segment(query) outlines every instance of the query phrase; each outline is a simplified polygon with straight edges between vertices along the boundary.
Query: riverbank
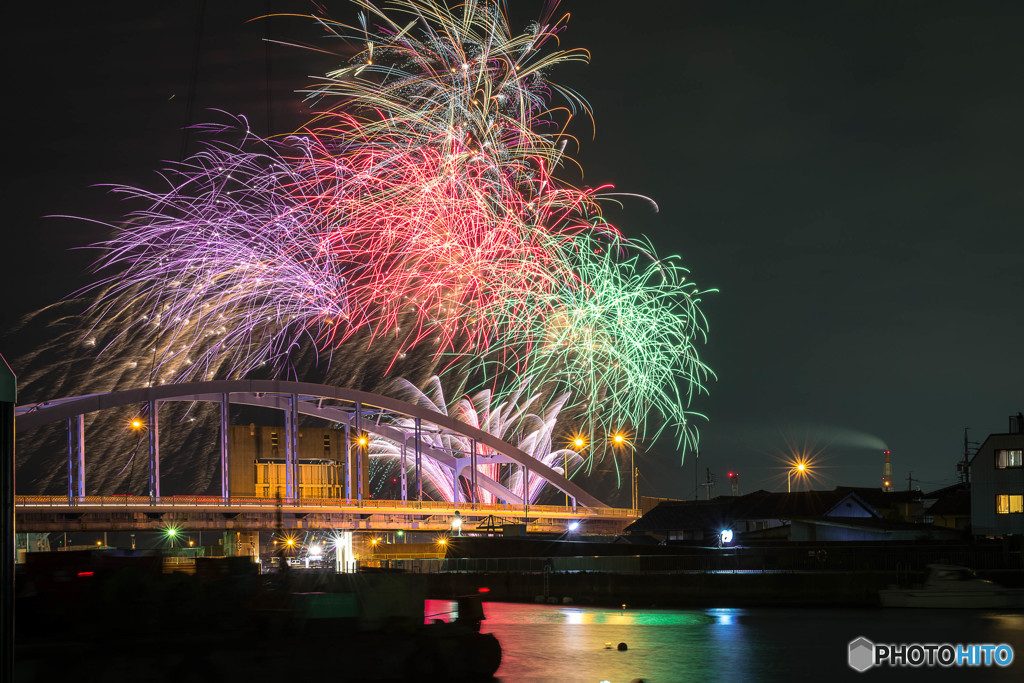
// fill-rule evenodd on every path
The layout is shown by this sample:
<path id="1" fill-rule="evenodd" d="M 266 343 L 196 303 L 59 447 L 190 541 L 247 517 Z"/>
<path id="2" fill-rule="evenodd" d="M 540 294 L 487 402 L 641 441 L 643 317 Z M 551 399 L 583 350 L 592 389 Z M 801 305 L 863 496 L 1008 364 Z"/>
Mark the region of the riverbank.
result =
<path id="1" fill-rule="evenodd" d="M 717 607 L 879 607 L 878 591 L 890 585 L 921 580 L 913 573 L 857 571 L 853 572 L 735 572 L 634 573 L 584 572 L 449 572 L 428 575 L 428 596 L 437 599 L 448 599 L 469 593 L 484 592 L 488 601 L 527 603 L 540 602 L 615 607 L 625 604 L 636 607 L 683 609 Z M 989 577 L 1004 585 L 1021 582 L 1020 572 L 995 572 Z"/>

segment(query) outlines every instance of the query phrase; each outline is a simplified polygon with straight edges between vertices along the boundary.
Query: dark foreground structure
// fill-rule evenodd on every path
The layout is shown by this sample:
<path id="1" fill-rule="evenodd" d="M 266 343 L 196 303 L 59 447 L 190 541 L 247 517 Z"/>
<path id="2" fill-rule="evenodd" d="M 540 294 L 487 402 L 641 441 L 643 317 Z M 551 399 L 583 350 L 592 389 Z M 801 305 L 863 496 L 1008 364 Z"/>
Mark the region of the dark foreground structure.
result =
<path id="1" fill-rule="evenodd" d="M 980 576 L 1009 587 L 1024 587 L 1024 543 L 1017 537 L 1009 539 L 975 540 L 956 542 L 923 541 L 902 543 L 842 542 L 768 544 L 726 548 L 677 545 L 646 545 L 529 539 L 450 539 L 447 558 L 391 561 L 392 569 L 427 575 L 431 597 L 445 598 L 486 589 L 487 600 L 610 606 L 693 608 L 718 607 L 879 607 L 879 591 L 891 585 L 907 586 L 923 582 L 929 564 L 954 564 L 977 569 Z"/>
<path id="2" fill-rule="evenodd" d="M 286 572 L 260 576 L 247 558 L 199 559 L 195 574 L 163 573 L 162 557 L 150 553 L 86 551 L 32 554 L 19 581 L 14 681 L 43 682 L 67 679 L 113 683 L 121 681 L 216 681 L 291 680 L 297 672 L 308 674 L 314 669 L 338 681 L 443 680 L 489 680 L 501 663 L 501 647 L 493 635 L 479 633 L 483 613 L 478 596 L 460 598 L 456 620 L 424 622 L 425 577 L 386 574 L 323 574 Z"/>

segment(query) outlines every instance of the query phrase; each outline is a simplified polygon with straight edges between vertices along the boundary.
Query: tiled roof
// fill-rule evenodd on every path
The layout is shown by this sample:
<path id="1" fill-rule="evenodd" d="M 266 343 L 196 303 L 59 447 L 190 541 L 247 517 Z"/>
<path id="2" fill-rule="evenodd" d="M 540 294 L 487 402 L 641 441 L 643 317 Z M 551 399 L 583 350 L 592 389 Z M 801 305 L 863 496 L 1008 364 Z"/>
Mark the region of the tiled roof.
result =
<path id="1" fill-rule="evenodd" d="M 918 491 L 883 491 L 879 488 L 871 487 L 847 487 L 839 486 L 834 489 L 844 495 L 851 492 L 855 493 L 863 500 L 878 510 L 887 509 L 898 503 L 907 503 L 919 501 L 923 495 Z"/>
<path id="2" fill-rule="evenodd" d="M 937 515 L 971 515 L 971 501 L 970 490 L 966 488 L 961 489 L 949 492 L 942 496 L 928 509 L 927 514 L 934 516 Z"/>
<path id="3" fill-rule="evenodd" d="M 729 527 L 739 521 L 756 520 L 787 519 L 794 517 L 820 517 L 850 493 L 838 489 L 833 491 L 812 491 L 788 493 L 774 493 L 761 490 L 739 497 L 723 496 L 707 501 L 683 501 L 663 502 L 628 527 L 626 531 L 630 533 L 696 529 L 716 529 Z"/>

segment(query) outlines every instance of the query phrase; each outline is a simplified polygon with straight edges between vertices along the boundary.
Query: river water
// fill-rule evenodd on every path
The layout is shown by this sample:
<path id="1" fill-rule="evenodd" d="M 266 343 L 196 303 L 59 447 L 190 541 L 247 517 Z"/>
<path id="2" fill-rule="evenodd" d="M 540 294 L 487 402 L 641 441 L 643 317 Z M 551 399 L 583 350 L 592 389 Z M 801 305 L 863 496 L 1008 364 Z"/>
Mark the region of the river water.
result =
<path id="1" fill-rule="evenodd" d="M 967 610 L 857 609 L 789 609 L 615 610 L 569 606 L 498 603 L 484 603 L 485 618 L 481 630 L 495 634 L 503 648 L 503 660 L 496 679 L 510 683 L 533 681 L 571 681 L 625 683 L 638 680 L 664 682 L 828 681 L 1019 681 L 1024 680 L 1024 613 Z M 1014 649 L 1014 661 L 1007 667 L 896 668 L 876 667 L 860 674 L 848 666 L 847 645 L 860 635 L 876 643 L 1008 644 Z M 427 614 L 441 615 L 455 609 L 453 602 L 428 601 Z M 618 651 L 618 643 L 627 643 L 627 651 Z"/>

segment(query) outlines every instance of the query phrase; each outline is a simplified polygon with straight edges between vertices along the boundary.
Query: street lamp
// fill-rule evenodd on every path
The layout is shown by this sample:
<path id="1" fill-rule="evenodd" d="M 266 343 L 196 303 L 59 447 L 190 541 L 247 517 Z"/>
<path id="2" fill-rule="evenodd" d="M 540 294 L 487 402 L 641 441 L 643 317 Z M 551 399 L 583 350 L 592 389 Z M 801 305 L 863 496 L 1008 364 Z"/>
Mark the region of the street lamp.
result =
<path id="1" fill-rule="evenodd" d="M 572 446 L 576 451 L 578 453 L 586 447 L 587 443 L 586 439 L 581 435 L 577 435 L 572 440 Z M 568 450 L 566 450 L 563 455 L 563 463 L 564 475 L 567 480 L 569 478 L 568 465 Z M 565 506 L 569 508 L 569 496 L 567 492 L 565 494 Z"/>
<path id="2" fill-rule="evenodd" d="M 634 461 L 635 453 L 635 449 L 633 445 L 623 433 L 615 433 L 611 438 L 613 445 L 617 446 L 624 445 L 628 446 L 630 450 L 630 464 L 631 486 L 631 509 L 636 511 L 638 502 L 637 473 Z"/>
<path id="3" fill-rule="evenodd" d="M 795 470 L 799 476 L 804 476 L 808 469 L 807 463 L 803 461 L 799 461 L 787 470 L 787 493 L 791 493 L 791 475 Z"/>

